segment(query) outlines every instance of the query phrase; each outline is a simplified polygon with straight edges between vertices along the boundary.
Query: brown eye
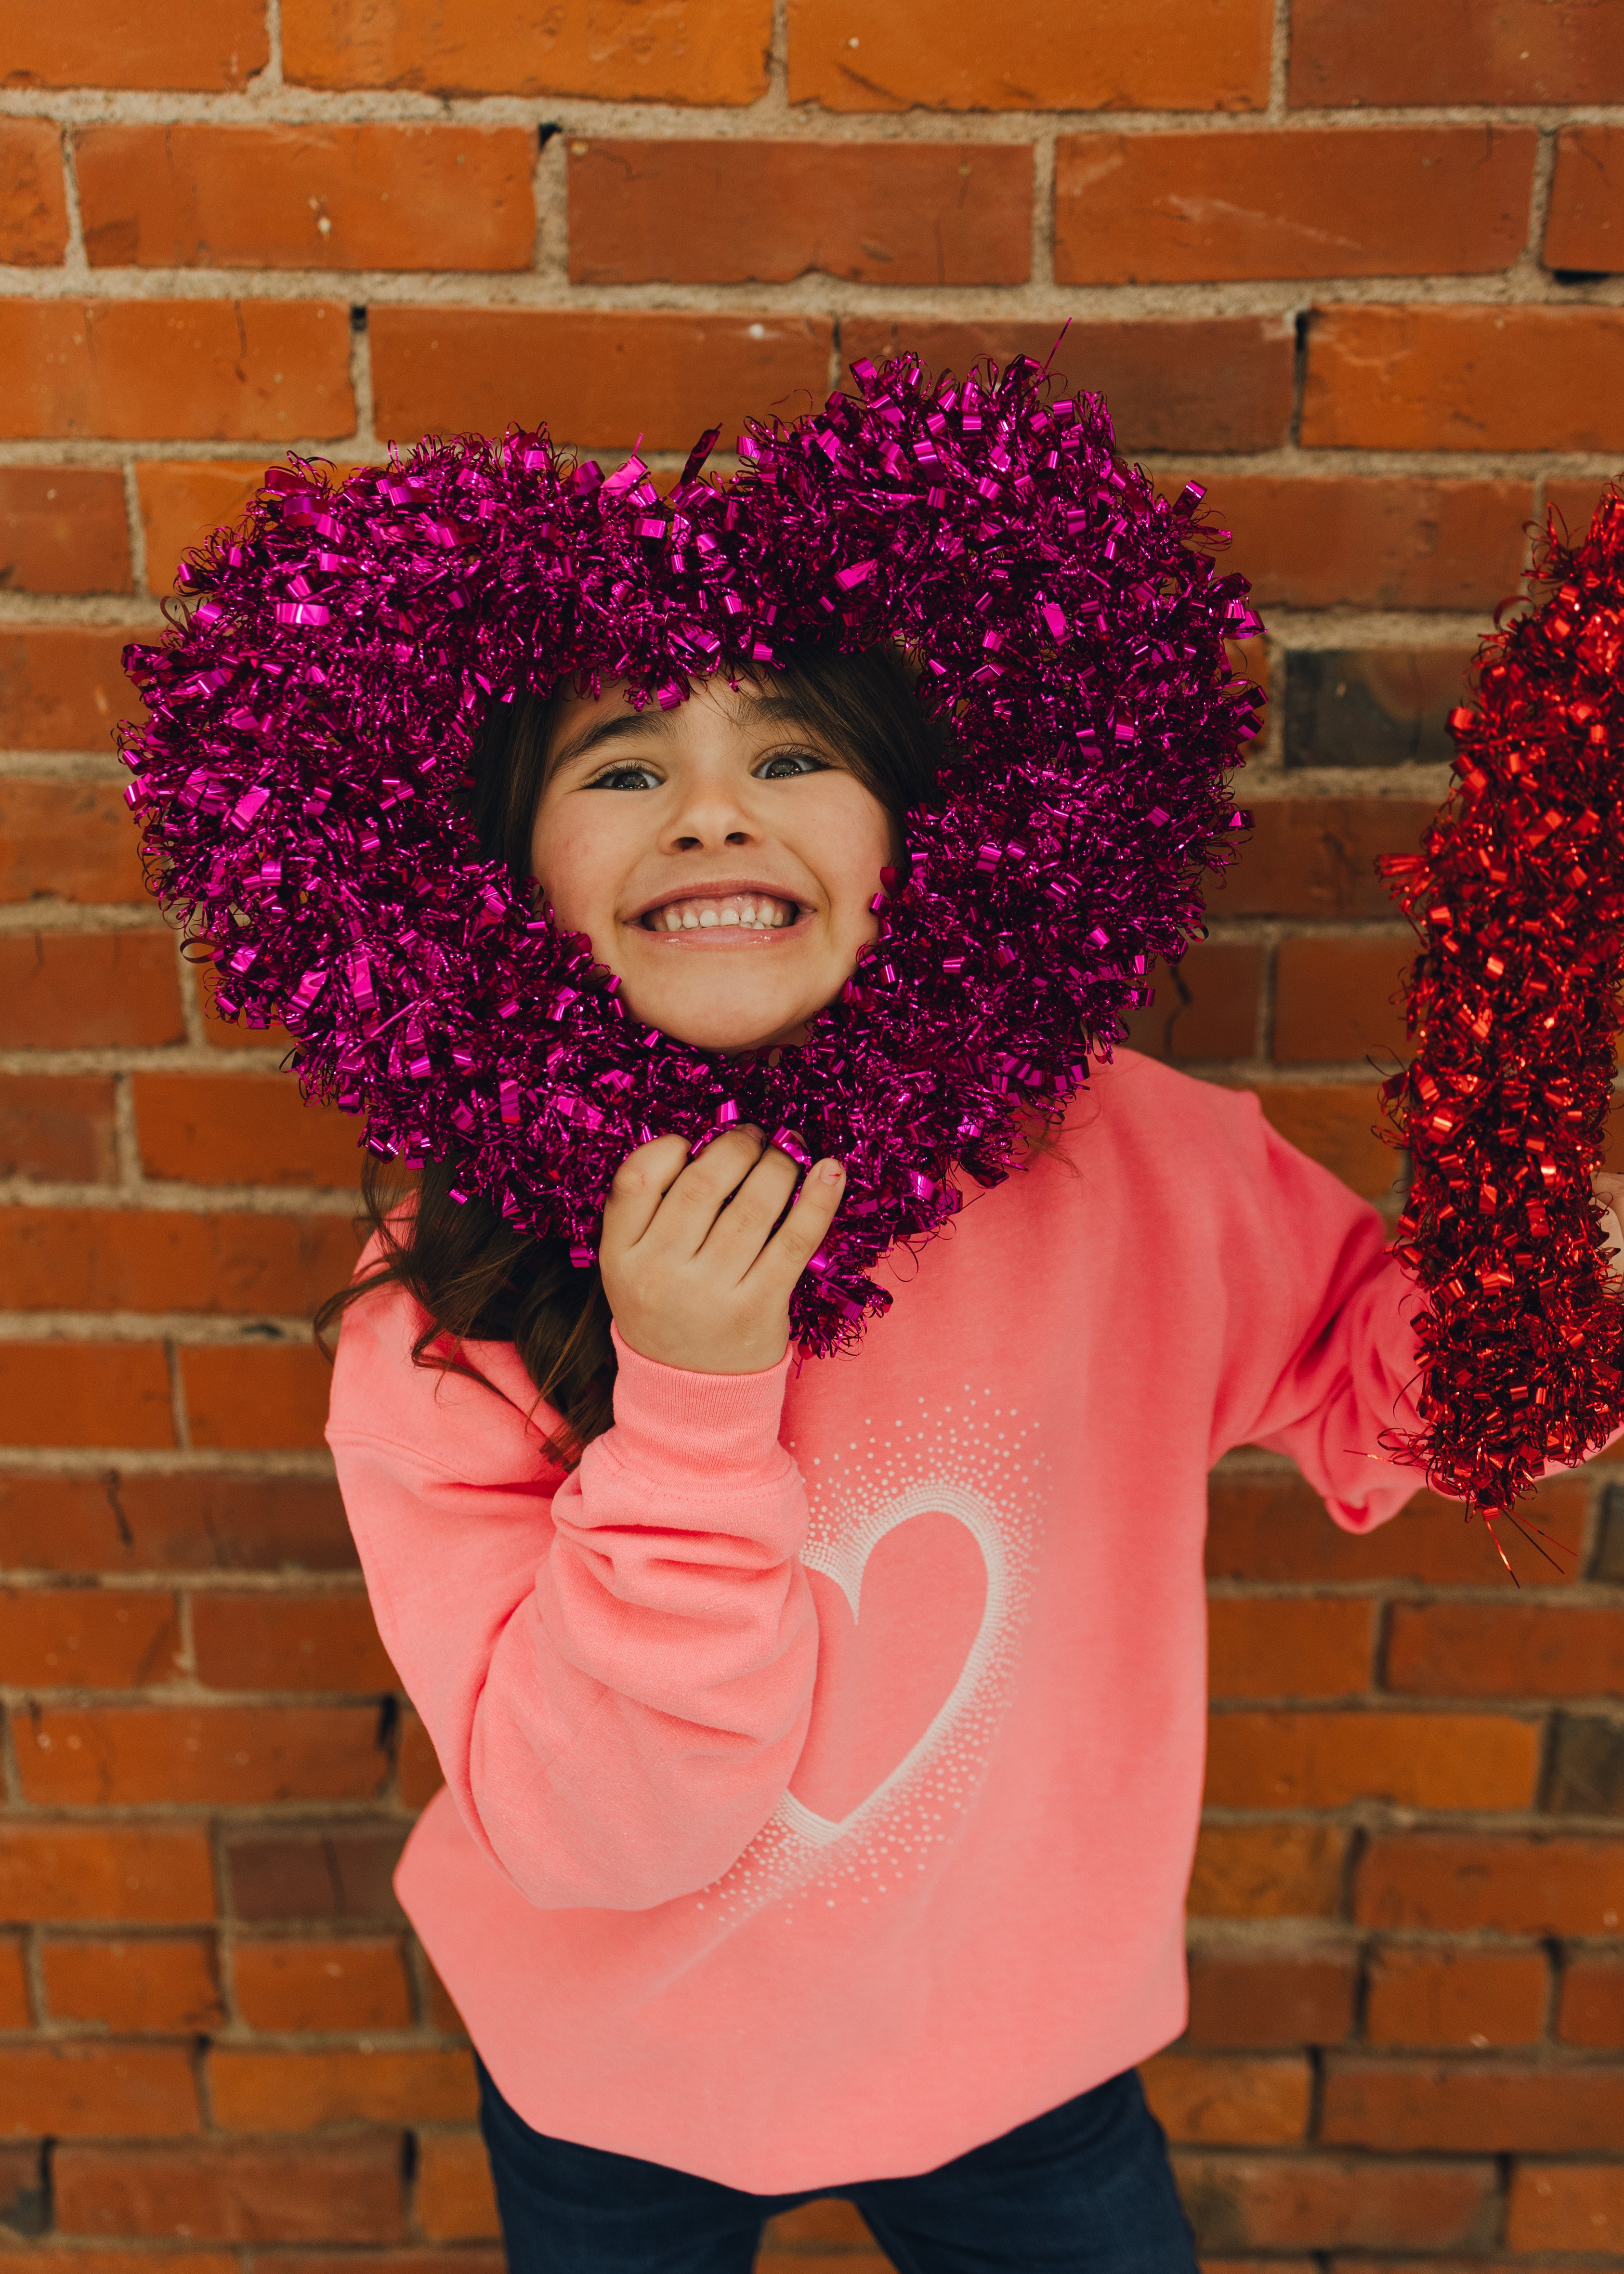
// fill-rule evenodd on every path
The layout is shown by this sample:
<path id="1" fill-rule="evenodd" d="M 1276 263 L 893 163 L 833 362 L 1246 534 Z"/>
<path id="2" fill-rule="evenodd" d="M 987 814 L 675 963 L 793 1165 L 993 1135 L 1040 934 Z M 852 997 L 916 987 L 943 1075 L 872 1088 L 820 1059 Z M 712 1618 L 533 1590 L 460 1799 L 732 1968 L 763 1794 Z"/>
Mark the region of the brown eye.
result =
<path id="1" fill-rule="evenodd" d="M 792 779 L 800 774 L 829 770 L 828 762 L 810 750 L 792 749 L 777 751 L 760 766 L 756 778 L 760 779 Z"/>

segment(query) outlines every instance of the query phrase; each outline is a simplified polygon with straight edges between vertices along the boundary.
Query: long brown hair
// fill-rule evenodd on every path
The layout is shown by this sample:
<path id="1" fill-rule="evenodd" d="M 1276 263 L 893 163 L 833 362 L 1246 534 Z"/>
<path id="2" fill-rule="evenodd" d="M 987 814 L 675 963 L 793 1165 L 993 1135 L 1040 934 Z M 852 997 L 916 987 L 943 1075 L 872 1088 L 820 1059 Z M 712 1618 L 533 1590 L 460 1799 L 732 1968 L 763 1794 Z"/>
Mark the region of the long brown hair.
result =
<path id="1" fill-rule="evenodd" d="M 403 1285 L 421 1312 L 410 1353 L 414 1363 L 485 1379 L 462 1353 L 464 1342 L 511 1342 L 538 1395 L 562 1423 L 547 1441 L 548 1456 L 568 1465 L 612 1423 L 615 1358 L 599 1270 L 573 1268 L 565 1241 L 522 1236 L 484 1199 L 452 1200 L 456 1163 L 431 1163 L 413 1172 L 369 1152 L 363 1156 L 361 1233 L 379 1235 L 381 1254 L 365 1276 L 333 1293 L 314 1314 L 316 1344 L 331 1359 L 325 1336 L 354 1301 L 386 1284 Z M 770 673 L 735 664 L 727 674 L 768 682 L 786 719 L 821 737 L 892 816 L 901 837 L 908 813 L 933 798 L 946 747 L 914 692 L 914 674 L 898 652 L 881 649 L 856 655 L 807 651 Z M 491 705 L 476 748 L 469 805 L 485 858 L 504 860 L 518 888 L 530 891 L 533 820 L 546 777 L 552 731 L 563 689 Z"/>

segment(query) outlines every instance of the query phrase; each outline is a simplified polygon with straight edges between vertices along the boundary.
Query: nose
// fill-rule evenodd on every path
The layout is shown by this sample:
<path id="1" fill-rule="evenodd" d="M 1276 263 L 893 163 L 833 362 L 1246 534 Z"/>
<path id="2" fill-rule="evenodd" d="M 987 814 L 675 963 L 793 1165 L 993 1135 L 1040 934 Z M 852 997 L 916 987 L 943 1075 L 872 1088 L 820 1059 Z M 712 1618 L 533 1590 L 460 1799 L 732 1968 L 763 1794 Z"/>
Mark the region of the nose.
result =
<path id="1" fill-rule="evenodd" d="M 761 842 L 762 832 L 731 779 L 700 776 L 691 780 L 682 799 L 661 834 L 662 849 L 675 853 L 701 852 L 725 847 L 741 847 Z"/>

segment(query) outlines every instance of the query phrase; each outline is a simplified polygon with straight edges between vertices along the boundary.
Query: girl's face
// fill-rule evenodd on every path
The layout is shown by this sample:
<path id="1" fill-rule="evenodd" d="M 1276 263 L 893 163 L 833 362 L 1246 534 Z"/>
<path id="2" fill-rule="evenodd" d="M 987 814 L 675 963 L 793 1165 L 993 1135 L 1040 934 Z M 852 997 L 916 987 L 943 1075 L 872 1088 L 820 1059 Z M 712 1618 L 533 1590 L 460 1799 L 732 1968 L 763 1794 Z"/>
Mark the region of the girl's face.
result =
<path id="1" fill-rule="evenodd" d="M 771 687 L 704 679 L 673 710 L 630 708 L 624 681 L 607 682 L 598 699 L 564 698 L 556 711 L 531 840 L 531 871 L 560 929 L 589 936 L 596 959 L 621 978 L 621 996 L 633 1015 L 694 1047 L 734 1051 L 801 1040 L 808 1020 L 835 998 L 878 927 L 869 906 L 894 847 L 890 814 L 837 752 L 801 724 L 793 703 Z"/>

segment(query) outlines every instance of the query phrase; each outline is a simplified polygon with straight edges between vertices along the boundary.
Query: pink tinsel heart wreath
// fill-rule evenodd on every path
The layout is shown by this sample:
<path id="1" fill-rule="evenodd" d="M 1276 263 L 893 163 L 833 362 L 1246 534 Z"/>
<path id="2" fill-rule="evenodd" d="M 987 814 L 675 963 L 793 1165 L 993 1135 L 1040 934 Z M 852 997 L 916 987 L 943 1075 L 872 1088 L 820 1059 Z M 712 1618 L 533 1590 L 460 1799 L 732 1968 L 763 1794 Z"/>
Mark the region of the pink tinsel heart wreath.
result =
<path id="1" fill-rule="evenodd" d="M 1431 1303 L 1415 1321 L 1425 1367 L 1424 1433 L 1386 1433 L 1380 1442 L 1449 1492 L 1490 1511 L 1507 1509 L 1548 1462 L 1572 1466 L 1613 1432 L 1624 1412 L 1624 1305 L 1609 1294 L 1591 1174 L 1601 1164 L 1613 1079 L 1624 932 L 1624 821 L 1616 799 L 1624 711 L 1624 497 L 1608 494 L 1576 548 L 1558 535 L 1554 519 L 1529 583 L 1535 605 L 1483 642 L 1478 703 L 1451 713 L 1458 784 L 1415 855 L 1377 862 L 1424 942 L 1407 978 L 1409 1033 L 1425 1036 L 1411 1064 L 1381 1087 L 1395 1142 L 1410 1146 L 1415 1171 L 1395 1248 Z"/>
<path id="2" fill-rule="evenodd" d="M 742 471 L 726 485 L 701 476 L 711 433 L 663 501 L 635 456 L 613 476 L 562 462 L 543 433 L 433 442 L 333 486 L 308 463 L 272 471 L 242 532 L 222 531 L 182 572 L 199 606 L 160 645 L 126 651 L 151 717 L 120 737 L 154 889 L 215 958 L 217 1008 L 252 1025 L 285 1021 L 304 1092 L 369 1114 L 368 1144 L 384 1155 L 455 1162 L 458 1195 L 486 1195 L 522 1232 L 562 1236 L 590 1262 L 610 1177 L 628 1149 L 658 1132 L 699 1139 L 743 1117 L 846 1159 L 847 1196 L 792 1311 L 802 1349 L 828 1352 L 890 1300 L 865 1275 L 893 1243 L 933 1233 L 956 1209 L 955 1162 L 984 1183 L 1006 1175 L 1019 1110 L 1056 1108 L 1085 1083 L 1089 1050 L 1109 1051 L 1155 956 L 1177 957 L 1201 925 L 1200 870 L 1222 870 L 1248 817 L 1229 806 L 1223 776 L 1256 727 L 1257 691 L 1233 675 L 1223 641 L 1259 631 L 1244 583 L 1193 545 L 1199 485 L 1171 505 L 1116 457 L 1102 399 L 1057 400 L 1035 364 L 932 380 L 904 356 L 793 424 L 756 423 L 740 440 Z M 642 697 L 671 705 L 729 655 L 767 667 L 809 644 L 860 651 L 892 642 L 909 652 L 957 749 L 936 804 L 910 817 L 908 866 L 886 877 L 880 938 L 802 1046 L 770 1061 L 704 1054 L 632 1020 L 583 940 L 537 918 L 505 867 L 483 858 L 464 805 L 470 750 L 485 706 L 576 673 L 625 676 Z"/>

